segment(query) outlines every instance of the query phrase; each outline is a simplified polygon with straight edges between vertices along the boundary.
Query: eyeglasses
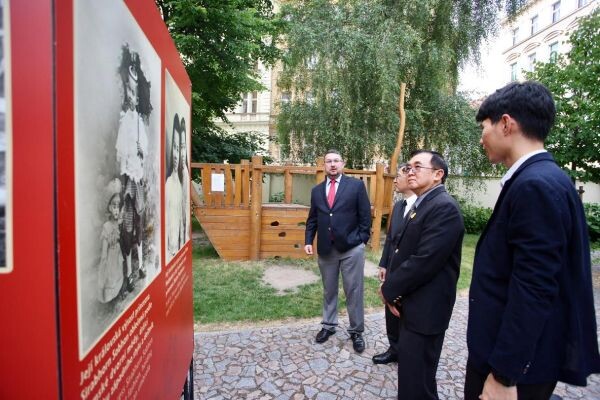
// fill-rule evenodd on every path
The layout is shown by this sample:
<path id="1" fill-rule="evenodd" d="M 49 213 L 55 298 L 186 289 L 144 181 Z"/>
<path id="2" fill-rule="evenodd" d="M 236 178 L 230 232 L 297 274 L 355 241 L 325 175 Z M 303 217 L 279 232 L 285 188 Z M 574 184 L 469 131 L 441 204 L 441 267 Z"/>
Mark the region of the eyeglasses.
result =
<path id="1" fill-rule="evenodd" d="M 402 173 L 406 175 L 410 173 L 412 171 L 416 174 L 421 173 L 419 172 L 423 169 L 436 170 L 439 168 L 427 167 L 419 165 L 412 166 L 409 165 L 405 166 L 400 169 Z"/>
<path id="2" fill-rule="evenodd" d="M 332 159 L 334 160 L 329 159 L 324 161 L 326 162 L 324 163 L 329 164 L 334 164 L 334 163 L 336 164 L 342 162 L 342 160 L 340 159 Z"/>

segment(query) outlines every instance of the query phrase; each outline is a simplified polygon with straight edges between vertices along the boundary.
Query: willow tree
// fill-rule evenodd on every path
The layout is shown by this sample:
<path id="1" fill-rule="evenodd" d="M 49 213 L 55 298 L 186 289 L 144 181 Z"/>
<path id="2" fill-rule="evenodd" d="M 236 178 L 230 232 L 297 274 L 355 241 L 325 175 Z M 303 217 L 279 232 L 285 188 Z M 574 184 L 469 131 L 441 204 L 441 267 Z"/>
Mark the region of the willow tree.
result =
<path id="1" fill-rule="evenodd" d="M 456 95 L 459 66 L 471 57 L 477 58 L 479 45 L 493 30 L 503 1 L 454 0 L 323 0 L 297 1 L 291 0 L 282 9 L 282 18 L 287 21 L 284 68 L 278 83 L 283 92 L 290 91 L 292 101 L 282 105 L 282 110 L 278 118 L 278 135 L 284 153 L 292 159 L 310 163 L 327 148 L 334 147 L 342 151 L 351 167 L 369 166 L 375 156 L 387 158 L 392 154 L 399 126 L 398 101 L 401 81 L 407 84 L 406 108 L 407 126 L 402 153 L 418 147 L 435 148 L 451 159 L 453 172 L 478 173 L 489 167 L 478 144 L 479 132 L 474 120 L 474 111 L 462 97 Z"/>

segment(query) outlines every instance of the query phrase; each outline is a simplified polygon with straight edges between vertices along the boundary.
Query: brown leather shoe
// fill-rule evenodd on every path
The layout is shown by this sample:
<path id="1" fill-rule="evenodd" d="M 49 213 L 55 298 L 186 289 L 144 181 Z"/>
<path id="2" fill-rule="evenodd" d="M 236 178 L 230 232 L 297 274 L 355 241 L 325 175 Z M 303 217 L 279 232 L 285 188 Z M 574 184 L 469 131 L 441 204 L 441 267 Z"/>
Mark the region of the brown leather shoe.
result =
<path id="1" fill-rule="evenodd" d="M 316 338 L 316 342 L 319 343 L 323 343 L 327 341 L 329 337 L 335 333 L 335 330 L 328 330 L 324 328 L 323 328 L 317 333 Z"/>

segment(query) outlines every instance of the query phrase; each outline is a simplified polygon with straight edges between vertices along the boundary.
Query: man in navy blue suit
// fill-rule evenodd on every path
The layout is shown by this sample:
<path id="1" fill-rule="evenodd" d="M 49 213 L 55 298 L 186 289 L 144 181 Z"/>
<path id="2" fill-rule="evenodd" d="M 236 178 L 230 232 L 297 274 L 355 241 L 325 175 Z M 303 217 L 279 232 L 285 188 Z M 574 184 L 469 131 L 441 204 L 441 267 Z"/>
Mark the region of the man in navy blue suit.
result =
<path id="1" fill-rule="evenodd" d="M 508 169 L 501 181 L 502 189 L 491 217 L 477 245 L 469 297 L 469 313 L 467 333 L 468 356 L 465 386 L 465 399 L 549 399 L 558 381 L 584 386 L 589 375 L 600 371 L 591 271 L 589 240 L 583 207 L 572 182 L 544 148 L 544 141 L 550 130 L 556 114 L 554 102 L 548 89 L 536 82 L 510 83 L 497 91 L 483 102 L 476 117 L 482 128 L 481 142 L 491 163 L 503 163 Z"/>
<path id="2" fill-rule="evenodd" d="M 316 234 L 317 240 L 318 263 L 324 288 L 323 315 L 322 328 L 316 336 L 316 343 L 323 343 L 333 334 L 338 323 L 337 318 L 338 283 L 341 271 L 350 324 L 348 330 L 356 352 L 361 353 L 366 348 L 362 334 L 364 330 L 364 271 L 365 257 L 364 248 L 370 237 L 371 221 L 371 211 L 369 199 L 363 182 L 343 174 L 344 162 L 338 150 L 329 150 L 324 157 L 326 180 L 312 188 L 310 211 L 306 222 L 305 239 L 305 253 L 313 255 L 313 242 Z"/>

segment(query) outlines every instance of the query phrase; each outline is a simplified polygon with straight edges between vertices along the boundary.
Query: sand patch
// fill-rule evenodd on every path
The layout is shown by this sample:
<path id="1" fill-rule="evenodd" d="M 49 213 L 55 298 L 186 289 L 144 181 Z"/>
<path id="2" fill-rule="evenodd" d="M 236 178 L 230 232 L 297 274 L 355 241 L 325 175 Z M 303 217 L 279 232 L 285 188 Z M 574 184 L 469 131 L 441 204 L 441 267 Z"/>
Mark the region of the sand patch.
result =
<path id="1" fill-rule="evenodd" d="M 296 292 L 299 286 L 314 283 L 320 281 L 320 276 L 312 271 L 290 265 L 274 265 L 268 267 L 265 271 L 262 278 L 263 283 L 276 289 L 278 295 L 283 295 Z M 366 259 L 365 263 L 364 276 L 376 278 L 378 271 L 378 266 Z"/>
<path id="2" fill-rule="evenodd" d="M 267 268 L 263 275 L 262 282 L 275 288 L 278 295 L 282 295 L 297 291 L 298 287 L 304 285 L 314 283 L 320 280 L 320 277 L 311 271 L 304 269 L 288 265 L 275 265 Z"/>

